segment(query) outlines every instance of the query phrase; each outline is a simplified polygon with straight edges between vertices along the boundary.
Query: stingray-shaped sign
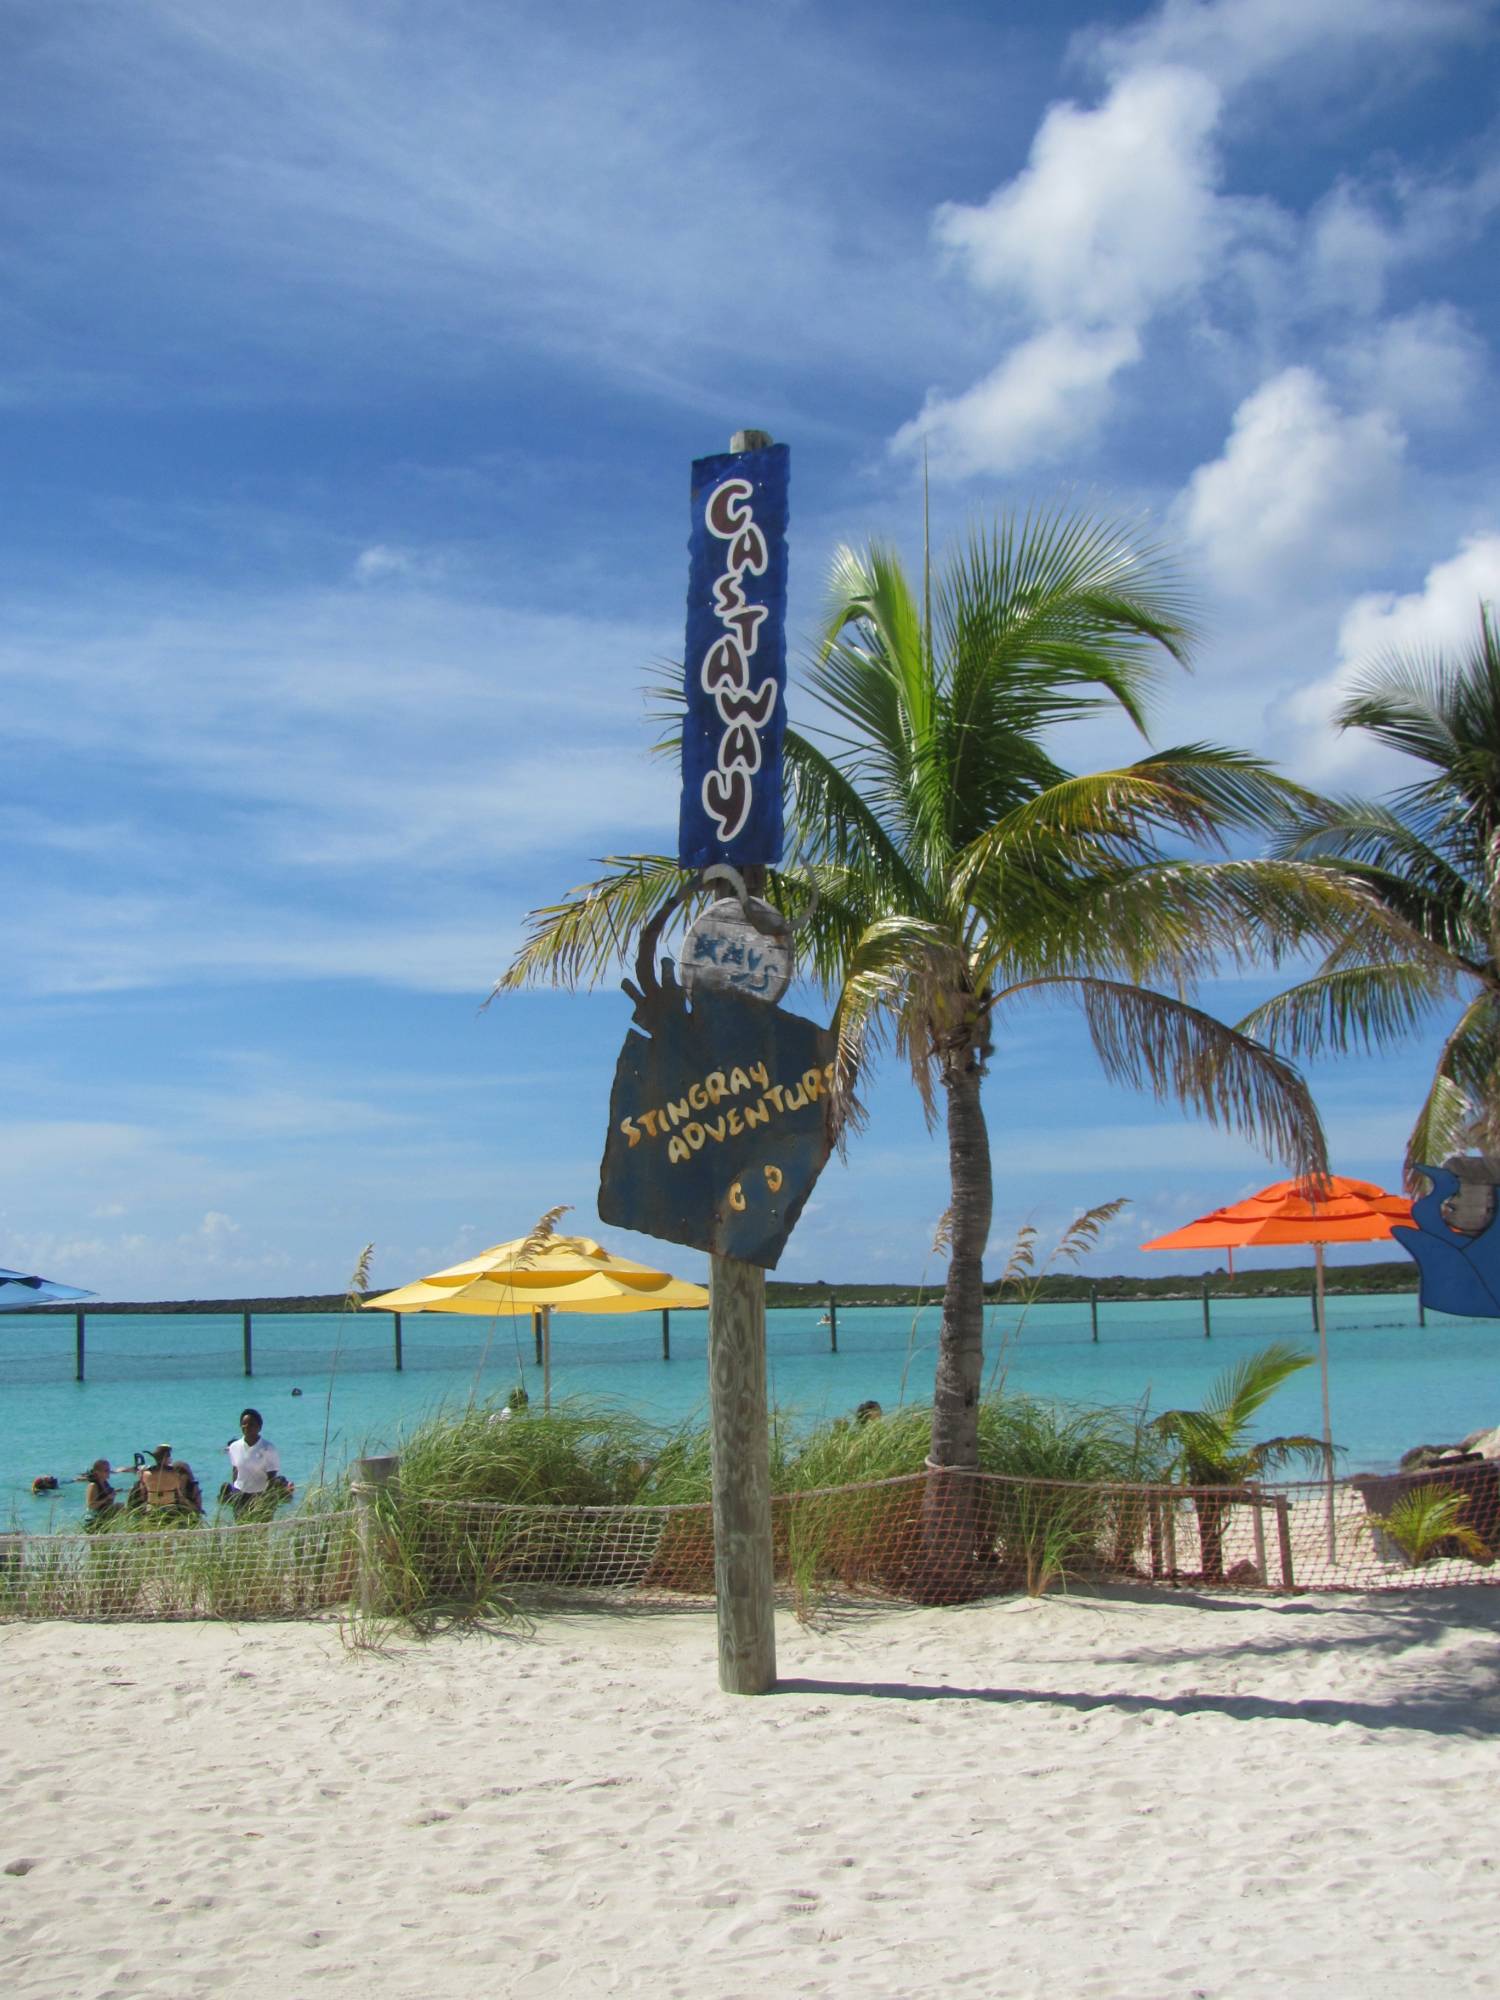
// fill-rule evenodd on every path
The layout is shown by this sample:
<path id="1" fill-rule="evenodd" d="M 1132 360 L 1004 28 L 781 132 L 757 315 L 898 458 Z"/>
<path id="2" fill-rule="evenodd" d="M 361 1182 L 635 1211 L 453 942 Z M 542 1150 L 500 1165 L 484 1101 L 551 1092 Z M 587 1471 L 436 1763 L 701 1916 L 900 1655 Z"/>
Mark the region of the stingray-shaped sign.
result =
<path id="1" fill-rule="evenodd" d="M 762 1267 L 774 1268 L 831 1151 L 835 1129 L 834 1100 L 836 1033 L 731 986 L 696 979 L 690 995 L 677 983 L 668 960 L 657 977 L 653 954 L 670 905 L 645 927 L 637 954 L 637 984 L 626 983 L 638 1031 L 628 1032 L 616 1066 L 597 1212 L 605 1222 Z"/>
<path id="2" fill-rule="evenodd" d="M 1456 1229 L 1442 1211 L 1459 1198 L 1466 1184 L 1450 1168 L 1421 1165 L 1416 1169 L 1431 1182 L 1431 1191 L 1412 1202 L 1412 1227 L 1395 1226 L 1391 1232 L 1418 1264 L 1421 1306 L 1460 1316 L 1500 1318 L 1500 1203 L 1490 1202 L 1488 1218 L 1476 1232 Z"/>

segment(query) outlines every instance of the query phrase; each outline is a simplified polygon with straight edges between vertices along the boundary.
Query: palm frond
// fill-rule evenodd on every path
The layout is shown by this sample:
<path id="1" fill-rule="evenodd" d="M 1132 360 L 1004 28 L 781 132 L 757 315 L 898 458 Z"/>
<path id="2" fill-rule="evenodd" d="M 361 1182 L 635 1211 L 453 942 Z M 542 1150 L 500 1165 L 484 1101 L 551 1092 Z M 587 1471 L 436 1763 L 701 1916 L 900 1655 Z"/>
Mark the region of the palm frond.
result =
<path id="1" fill-rule="evenodd" d="M 1408 1182 L 1415 1178 L 1414 1169 L 1422 1164 L 1438 1164 L 1468 1143 L 1488 1152 L 1500 1144 L 1500 1022 L 1495 995 L 1487 991 L 1475 997 L 1464 1010 L 1439 1053 L 1432 1084 L 1409 1139 L 1405 1166 Z"/>
<path id="2" fill-rule="evenodd" d="M 1462 1149 L 1470 1117 L 1470 1109 L 1467 1097 L 1451 1077 L 1438 1072 L 1434 1077 L 1407 1142 L 1403 1171 L 1403 1184 L 1409 1193 L 1425 1183 L 1419 1169 L 1425 1166 L 1443 1164 L 1449 1156 Z"/>
<path id="3" fill-rule="evenodd" d="M 784 737 L 785 771 L 790 807 L 788 818 L 797 831 L 799 859 L 810 861 L 827 859 L 846 866 L 858 862 L 861 872 L 884 899 L 917 908 L 930 900 L 926 886 L 869 801 L 845 771 L 806 736 L 788 728 Z"/>
<path id="4" fill-rule="evenodd" d="M 1275 1438 L 1252 1446 L 1245 1436 L 1254 1417 L 1275 1392 L 1292 1375 L 1311 1365 L 1313 1357 L 1284 1343 L 1274 1343 L 1244 1358 L 1216 1377 L 1200 1410 L 1170 1409 L 1154 1420 L 1153 1428 L 1176 1447 L 1176 1466 L 1188 1485 L 1234 1485 L 1291 1457 L 1314 1455 L 1321 1460 L 1325 1452 L 1321 1440 L 1304 1437 Z"/>
<path id="5" fill-rule="evenodd" d="M 1235 1432 L 1242 1431 L 1282 1384 L 1293 1375 L 1312 1365 L 1313 1357 L 1305 1351 L 1281 1342 L 1274 1342 L 1232 1364 L 1216 1378 L 1204 1406 Z"/>
<path id="6" fill-rule="evenodd" d="M 1225 965 L 1271 963 L 1334 938 L 1383 934 L 1384 913 L 1336 870 L 1268 860 L 1161 860 L 1135 865 L 1100 860 L 1068 870 L 1069 845 L 1060 842 L 1056 868 L 1050 873 L 997 865 L 992 880 L 970 892 L 977 907 L 987 914 L 993 902 L 1005 908 L 1007 922 L 991 934 L 1005 949 L 1004 959 L 975 954 L 975 976 L 992 985 L 1029 975 L 1086 971 L 1189 986 Z"/>
<path id="7" fill-rule="evenodd" d="M 1324 1469 L 1329 1468 L 1332 1452 L 1323 1439 L 1305 1434 L 1294 1434 L 1261 1441 L 1251 1447 L 1247 1455 L 1249 1472 L 1255 1477 L 1294 1464 L 1309 1465 Z"/>
<path id="8" fill-rule="evenodd" d="M 1410 962 L 1356 965 L 1339 970 L 1319 972 L 1255 1008 L 1237 1024 L 1240 1031 L 1300 1059 L 1356 1049 L 1371 1050 L 1396 1044 L 1430 1020 L 1439 1003 L 1452 994 L 1452 976 L 1428 964 Z"/>
<path id="9" fill-rule="evenodd" d="M 612 872 L 570 891 L 564 900 L 529 912 L 525 942 L 491 991 L 491 997 L 537 984 L 570 989 L 597 984 L 614 968 L 630 966 L 639 929 L 662 904 L 694 879 L 694 872 L 663 856 L 605 857 Z"/>
<path id="10" fill-rule="evenodd" d="M 1072 982 L 1036 982 L 1041 985 L 1073 983 L 1080 995 L 1093 1044 L 1108 1078 L 1150 1091 L 1162 1102 L 1173 1098 L 1216 1124 L 1237 1130 L 1273 1157 L 1286 1161 L 1297 1178 L 1320 1178 L 1328 1172 L 1326 1142 L 1310 1092 L 1297 1069 L 1267 1048 L 1201 1010 L 1167 995 L 1126 984 L 1086 977 Z"/>

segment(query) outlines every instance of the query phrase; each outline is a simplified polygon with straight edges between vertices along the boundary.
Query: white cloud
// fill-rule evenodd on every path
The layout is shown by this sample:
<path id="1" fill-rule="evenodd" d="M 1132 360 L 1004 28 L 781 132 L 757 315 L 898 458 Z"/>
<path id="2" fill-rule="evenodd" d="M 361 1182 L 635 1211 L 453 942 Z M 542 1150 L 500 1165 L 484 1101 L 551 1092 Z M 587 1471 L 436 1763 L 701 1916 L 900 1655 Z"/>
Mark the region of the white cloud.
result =
<path id="1" fill-rule="evenodd" d="M 1068 103 L 1052 106 L 1037 133 L 1026 169 L 979 205 L 947 204 L 936 213 L 934 234 L 974 288 L 1035 325 L 985 378 L 956 396 L 930 392 L 923 412 L 898 430 L 892 448 L 905 452 L 924 442 L 940 477 L 1009 472 L 1051 460 L 1091 439 L 1109 412 L 1115 377 L 1141 357 L 1139 330 L 1157 310 L 1195 290 L 1219 254 L 1228 223 L 1214 192 L 1217 166 L 1210 140 L 1220 106 L 1214 86 L 1188 71 L 1161 69 L 1128 77 L 1093 111 Z"/>
<path id="2" fill-rule="evenodd" d="M 1152 321 L 1184 312 L 1216 351 L 1273 365 L 1311 325 L 1378 314 L 1393 270 L 1473 238 L 1500 202 L 1500 168 L 1485 167 L 1467 180 L 1426 178 L 1390 165 L 1339 183 L 1303 216 L 1266 197 L 1222 192 L 1219 138 L 1229 119 L 1242 137 L 1249 84 L 1274 75 L 1299 89 L 1346 98 L 1368 84 L 1368 69 L 1404 84 L 1421 51 L 1478 31 L 1489 8 L 1434 0 L 1259 0 L 1168 0 L 1124 32 L 1076 37 L 1075 48 L 1111 81 L 1098 106 L 1055 102 L 1037 128 L 1026 167 L 979 204 L 946 203 L 935 212 L 934 236 L 973 291 L 1010 319 L 996 327 L 999 339 L 1020 340 L 994 370 L 965 394 L 929 393 L 926 410 L 896 433 L 898 450 L 922 438 L 941 443 L 934 467 L 949 474 L 1011 471 L 1049 455 L 1048 436 L 1072 447 L 1092 438 L 1110 409 L 1127 331 L 1139 359 Z M 1393 463 L 1399 442 L 1389 414 L 1344 419 L 1358 472 Z M 1293 523 L 1309 502 L 1312 437 L 1281 513 Z M 1441 397 L 1407 393 L 1389 404 L 1416 417 L 1437 412 Z M 1396 334 L 1388 345 L 1396 377 L 1412 383 Z M 1039 409 L 1029 416 L 1022 398 L 1035 387 Z"/>
<path id="3" fill-rule="evenodd" d="M 1218 250 L 1224 229 L 1213 196 L 1217 167 L 1210 141 L 1220 111 L 1219 91 L 1203 77 L 1177 68 L 1131 74 L 1093 111 L 1066 102 L 1052 106 L 1037 133 L 1027 168 L 978 207 L 948 203 L 936 214 L 935 233 L 982 292 L 1017 298 L 1043 320 L 1136 326 L 1163 302 L 1194 288 Z"/>
<path id="4" fill-rule="evenodd" d="M 353 575 L 358 583 L 372 583 L 386 577 L 412 574 L 418 564 L 410 551 L 381 544 L 375 544 L 361 551 L 353 566 Z"/>
<path id="5" fill-rule="evenodd" d="M 520 942 L 518 927 L 502 917 L 500 898 L 471 898 L 466 912 L 463 894 L 448 894 L 440 911 L 413 916 L 381 902 L 351 912 L 290 905 L 284 888 L 261 906 L 254 899 L 182 889 L 149 896 L 38 890 L 15 898 L 14 919 L 31 943 L 15 952 L 7 969 L 13 992 L 23 997 L 96 994 L 197 984 L 276 980 L 359 980 L 414 992 L 461 994 L 479 1004 Z M 512 916 L 518 899 L 509 895 L 502 906 Z"/>
<path id="6" fill-rule="evenodd" d="M 8 603 L 0 670 L 9 736 L 39 758 L 99 759 L 110 774 L 123 768 L 198 804 L 204 841 L 230 809 L 249 812 L 233 829 L 233 858 L 309 868 L 431 862 L 461 852 L 471 865 L 535 845 L 581 847 L 597 840 L 628 840 L 676 814 L 670 786 L 645 754 L 639 685 L 649 665 L 679 643 L 672 629 L 528 612 L 417 590 L 185 598 L 164 609 L 156 600 L 103 594 L 85 606 Z M 56 829 L 37 806 L 10 824 L 17 834 L 53 848 L 124 852 L 125 836 L 89 838 L 70 804 L 71 829 Z M 568 689 L 567 757 L 538 756 L 536 746 L 558 739 L 558 688 Z M 169 843 L 135 827 L 132 844 L 143 864 Z"/>
<path id="7" fill-rule="evenodd" d="M 1195 470 L 1177 507 L 1179 523 L 1217 581 L 1232 592 L 1247 593 L 1317 574 L 1323 576 L 1370 558 L 1388 529 L 1400 476 L 1405 437 L 1389 413 L 1377 409 L 1349 415 L 1334 407 L 1323 379 L 1310 368 L 1292 367 L 1273 377 L 1238 407 L 1222 456 Z"/>
<path id="8" fill-rule="evenodd" d="M 1318 76 L 1342 67 L 1360 52 L 1389 63 L 1421 44 L 1482 37 L 1488 6 L 1465 0 L 1339 0 L 1164 0 L 1164 4 L 1121 32 L 1086 31 L 1076 39 L 1075 48 L 1113 75 L 1160 63 L 1188 63 L 1230 89 L 1259 77 L 1291 68 Z"/>
<path id="9" fill-rule="evenodd" d="M 1467 422 L 1477 415 L 1488 369 L 1488 355 L 1483 341 L 1451 306 L 1440 304 L 1420 308 L 1381 323 L 1346 348 L 1340 358 L 1346 375 L 1367 402 L 1388 409 L 1415 424 L 1443 426 Z"/>
<path id="10" fill-rule="evenodd" d="M 1312 209 L 1307 219 L 1301 257 L 1295 271 L 1298 308 L 1371 316 L 1380 310 L 1392 279 L 1404 269 L 1448 257 L 1475 244 L 1500 207 L 1500 163 L 1490 162 L 1470 176 L 1422 177 L 1399 165 L 1357 179 L 1343 178 Z"/>
<path id="11" fill-rule="evenodd" d="M 1388 223 L 1355 187 L 1342 181 L 1315 208 L 1308 219 L 1304 259 L 1306 282 L 1320 303 L 1372 315 L 1383 303 L 1388 274 L 1398 255 L 1398 246 Z"/>
<path id="12" fill-rule="evenodd" d="M 746 92 L 726 120 L 722 80 L 744 61 L 744 24 L 734 9 L 557 7 L 517 0 L 498 10 L 453 3 L 423 10 L 420 30 L 355 0 L 138 0 L 127 16 L 68 24 L 15 50 L 10 192 L 30 228 L 13 231 L 6 278 L 16 312 L 51 324 L 62 268 L 83 296 L 115 296 L 107 358 L 67 331 L 35 391 L 121 398 L 146 355 L 176 404 L 203 384 L 201 353 L 223 350 L 243 395 L 248 362 L 268 358 L 276 398 L 347 382 L 352 371 L 433 364 L 456 382 L 514 344 L 693 404 L 741 375 L 725 361 L 765 367 L 795 325 L 798 356 L 845 368 L 857 348 L 873 366 L 931 345 L 933 318 L 921 290 L 896 276 L 921 254 L 916 232 L 893 232 L 884 190 L 893 130 L 922 132 L 929 96 L 964 112 L 979 103 L 979 80 L 940 44 L 917 52 L 921 89 L 896 92 L 878 53 L 800 8 L 773 88 Z M 704 282 L 731 267 L 754 282 Z M 772 45 L 782 38 L 764 9 L 759 27 Z"/>
<path id="13" fill-rule="evenodd" d="M 960 477 L 983 472 L 1002 473 L 1053 460 L 1091 435 L 1106 416 L 1114 377 L 1140 357 L 1140 340 L 1131 329 L 1091 331 L 1062 326 L 1048 329 L 1016 347 L 990 375 L 963 394 L 952 398 L 930 397 L 924 410 L 897 433 L 892 446 L 899 451 L 914 451 L 926 444 L 935 474 Z"/>
<path id="14" fill-rule="evenodd" d="M 1338 664 L 1332 673 L 1301 690 L 1289 704 L 1289 718 L 1304 742 L 1303 771 L 1314 780 L 1377 789 L 1410 779 L 1411 767 L 1404 759 L 1376 747 L 1358 731 L 1335 735 L 1331 719 L 1364 669 L 1388 654 L 1411 656 L 1463 653 L 1476 637 L 1481 602 L 1500 603 L 1500 532 L 1485 532 L 1467 538 L 1457 554 L 1430 567 L 1420 590 L 1408 593 L 1376 592 L 1357 597 L 1344 615 L 1338 633 Z"/>

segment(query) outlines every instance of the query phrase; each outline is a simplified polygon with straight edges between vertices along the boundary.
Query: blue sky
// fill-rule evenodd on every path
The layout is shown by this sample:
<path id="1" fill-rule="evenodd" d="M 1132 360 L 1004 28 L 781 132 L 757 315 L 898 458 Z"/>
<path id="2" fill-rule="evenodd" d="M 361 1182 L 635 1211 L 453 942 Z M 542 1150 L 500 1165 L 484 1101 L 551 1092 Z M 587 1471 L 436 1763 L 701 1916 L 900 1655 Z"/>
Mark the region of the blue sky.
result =
<path id="1" fill-rule="evenodd" d="M 1168 5 L 479 5 L 460 0 L 138 0 L 131 7 L 16 0 L 0 23 L 0 691 L 7 749 L 0 827 L 7 972 L 0 995 L 0 1260 L 128 1298 L 337 1288 L 372 1237 L 377 1281 L 396 1283 L 523 1228 L 559 1201 L 591 1228 L 609 1080 L 627 1012 L 618 993 L 482 1001 L 534 904 L 587 877 L 599 854 L 672 844 L 675 778 L 650 759 L 641 685 L 681 648 L 688 462 L 751 423 L 792 444 L 792 660 L 803 654 L 833 547 L 883 534 L 916 553 L 924 450 L 939 540 L 1004 509 L 1065 502 L 1148 521 L 1180 554 L 1204 628 L 1195 671 L 1165 688 L 1155 734 L 1250 746 L 1319 786 L 1380 790 L 1402 773 L 1326 722 L 1350 669 L 1382 646 L 1453 643 L 1500 584 L 1493 424 L 1498 146 L 1494 6 L 1466 0 L 1169 0 Z M 1063 1009 L 1012 1018 L 990 1084 L 1000 1254 L 1024 1219 L 1054 1230 L 1090 1202 L 1131 1197 L 1092 1267 L 1153 1269 L 1137 1242 L 1282 1172 L 1238 1142 L 1102 1083 L 1077 1020 Z M 825 1175 L 781 1266 L 788 1277 L 918 1279 L 946 1196 L 943 1152 L 894 1070 L 873 1084 L 871 1129 Z M 1338 1168 L 1392 1183 L 1433 1045 L 1313 1073 Z M 1058 747 L 1077 769 L 1133 755 L 1127 731 L 1094 722 Z M 1232 1017 L 1262 988 L 1226 984 L 1213 998 Z"/>

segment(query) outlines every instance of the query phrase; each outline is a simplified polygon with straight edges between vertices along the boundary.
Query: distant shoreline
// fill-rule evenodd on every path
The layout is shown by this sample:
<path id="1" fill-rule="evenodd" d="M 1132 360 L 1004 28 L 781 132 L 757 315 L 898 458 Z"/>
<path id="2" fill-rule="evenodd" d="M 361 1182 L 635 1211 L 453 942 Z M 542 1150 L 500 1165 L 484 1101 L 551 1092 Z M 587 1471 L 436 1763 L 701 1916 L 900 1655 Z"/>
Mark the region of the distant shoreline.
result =
<path id="1" fill-rule="evenodd" d="M 1030 1295 L 1036 1304 L 1141 1301 L 1200 1298 L 1206 1283 L 1211 1300 L 1251 1299 L 1309 1295 L 1314 1282 L 1311 1264 L 1238 1273 L 1232 1281 L 1225 1272 L 1092 1278 L 1074 1273 L 1040 1277 Z M 10 1310 L 4 1318 L 71 1317 L 80 1309 L 90 1318 L 107 1315 L 328 1314 L 343 1310 L 345 1293 L 278 1297 L 110 1302 L 30 1307 Z M 941 1303 L 942 1286 L 767 1280 L 767 1309 L 826 1308 L 831 1300 L 844 1307 L 914 1307 Z M 1329 1296 L 1413 1295 L 1417 1289 L 1415 1265 L 1404 1259 L 1329 1268 L 1325 1286 Z M 994 1282 L 985 1289 L 989 1304 L 1021 1304 Z"/>

